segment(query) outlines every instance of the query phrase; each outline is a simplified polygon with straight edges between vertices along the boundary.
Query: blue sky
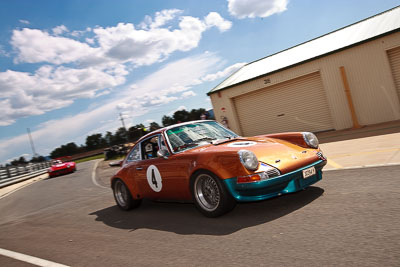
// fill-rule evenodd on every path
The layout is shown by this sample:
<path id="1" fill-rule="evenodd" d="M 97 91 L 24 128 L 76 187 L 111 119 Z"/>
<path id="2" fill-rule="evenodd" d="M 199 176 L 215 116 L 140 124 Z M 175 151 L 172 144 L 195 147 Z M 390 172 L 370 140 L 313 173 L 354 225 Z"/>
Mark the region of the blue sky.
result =
<path id="1" fill-rule="evenodd" d="M 255 0 L 171 1 L 161 0 L 157 1 L 59 0 L 18 0 L 0 2 L 0 164 L 23 155 L 29 159 L 32 153 L 26 129 L 30 127 L 37 152 L 42 155 L 47 155 L 58 146 L 71 142 L 83 144 L 87 135 L 115 130 L 120 126 L 119 113 L 123 114 L 127 127 L 142 123 L 146 125 L 153 121 L 161 124 L 162 115 L 171 115 L 178 109 L 213 108 L 206 93 L 244 64 L 283 50 L 361 20 L 399 5 L 400 1 L 384 0 L 341 0 L 331 1 L 309 0 Z"/>

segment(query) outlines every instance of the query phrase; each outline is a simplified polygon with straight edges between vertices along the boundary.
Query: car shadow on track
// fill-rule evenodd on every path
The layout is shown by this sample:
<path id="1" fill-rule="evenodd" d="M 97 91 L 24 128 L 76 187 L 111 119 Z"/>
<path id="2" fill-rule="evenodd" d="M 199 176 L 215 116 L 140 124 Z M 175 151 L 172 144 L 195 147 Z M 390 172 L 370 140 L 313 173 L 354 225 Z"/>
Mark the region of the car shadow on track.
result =
<path id="1" fill-rule="evenodd" d="M 227 235 L 248 227 L 254 226 L 270 222 L 293 212 L 307 205 L 318 198 L 323 194 L 324 190 L 318 187 L 310 187 L 305 190 L 297 193 L 285 195 L 265 201 L 238 204 L 232 212 L 217 218 L 209 218 L 205 217 L 198 212 L 193 204 L 171 203 L 144 201 L 140 207 L 134 210 L 127 212 L 121 210 L 116 206 L 112 206 L 92 213 L 89 215 L 97 215 L 96 221 L 100 221 L 109 226 L 122 229 L 134 230 L 139 229 L 150 229 L 171 232 L 178 234 L 187 235 L 197 234 L 202 235 Z"/>

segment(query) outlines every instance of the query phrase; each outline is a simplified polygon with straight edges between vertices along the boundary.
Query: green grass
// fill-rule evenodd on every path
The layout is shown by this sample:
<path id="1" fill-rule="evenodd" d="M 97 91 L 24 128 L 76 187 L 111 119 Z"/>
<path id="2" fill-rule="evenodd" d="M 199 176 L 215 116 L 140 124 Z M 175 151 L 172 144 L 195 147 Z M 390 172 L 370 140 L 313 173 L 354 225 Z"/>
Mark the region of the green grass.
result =
<path id="1" fill-rule="evenodd" d="M 76 163 L 80 163 L 93 160 L 100 159 L 104 159 L 104 154 L 100 154 L 98 155 L 89 157 L 80 159 L 75 161 Z"/>

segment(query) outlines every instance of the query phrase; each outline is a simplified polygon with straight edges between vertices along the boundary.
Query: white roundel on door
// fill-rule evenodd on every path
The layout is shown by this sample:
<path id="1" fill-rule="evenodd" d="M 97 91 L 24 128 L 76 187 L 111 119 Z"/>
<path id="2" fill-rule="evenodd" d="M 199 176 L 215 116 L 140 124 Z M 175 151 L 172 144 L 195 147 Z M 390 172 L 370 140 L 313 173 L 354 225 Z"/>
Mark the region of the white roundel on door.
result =
<path id="1" fill-rule="evenodd" d="M 160 192 L 162 188 L 162 179 L 160 173 L 158 169 L 155 165 L 151 165 L 147 168 L 147 172 L 146 174 L 148 183 L 152 189 L 153 190 L 156 192 Z"/>

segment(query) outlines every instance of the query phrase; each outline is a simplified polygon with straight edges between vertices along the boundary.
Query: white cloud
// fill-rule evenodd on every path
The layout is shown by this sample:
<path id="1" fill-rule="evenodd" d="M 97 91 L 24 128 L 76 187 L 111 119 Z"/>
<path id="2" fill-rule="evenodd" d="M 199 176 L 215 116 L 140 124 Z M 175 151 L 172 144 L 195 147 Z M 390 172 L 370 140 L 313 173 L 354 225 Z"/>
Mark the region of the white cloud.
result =
<path id="1" fill-rule="evenodd" d="M 52 29 L 53 35 L 43 30 L 25 28 L 20 30 L 14 30 L 11 40 L 12 45 L 17 54 L 16 63 L 22 62 L 33 63 L 46 62 L 56 64 L 74 63 L 89 66 L 127 63 L 137 67 L 163 61 L 172 53 L 178 51 L 188 51 L 198 46 L 204 32 L 212 27 L 216 27 L 221 31 L 226 31 L 231 27 L 232 23 L 224 19 L 217 12 L 211 12 L 202 20 L 198 18 L 189 16 L 181 16 L 183 11 L 175 9 L 156 12 L 154 19 L 148 16 L 138 27 L 130 23 L 119 23 L 115 26 L 103 28 L 99 26 L 94 29 L 89 28 L 83 31 L 72 31 L 69 36 L 81 37 L 90 32 L 91 36 L 86 37 L 84 42 L 58 35 L 69 31 L 66 26 L 61 25 Z M 166 25 L 173 22 L 176 24 Z"/>
<path id="2" fill-rule="evenodd" d="M 176 109 L 172 111 L 167 114 L 168 116 L 172 116 L 175 112 L 183 110 L 187 110 L 187 108 L 186 107 L 182 105 L 183 106 L 180 106 Z"/>
<path id="3" fill-rule="evenodd" d="M 104 56 L 114 61 L 127 62 L 137 66 L 150 65 L 156 62 L 160 62 L 166 59 L 172 53 L 176 51 L 188 51 L 198 46 L 202 34 L 206 29 L 205 24 L 199 19 L 192 17 L 182 17 L 178 29 L 172 30 L 164 28 L 158 28 L 150 25 L 150 27 L 155 27 L 148 30 L 137 30 L 133 24 L 127 23 L 119 23 L 116 27 L 100 28 L 93 29 Z"/>
<path id="4" fill-rule="evenodd" d="M 211 70 L 213 70 L 220 60 L 215 54 L 209 53 L 185 58 L 168 64 L 159 70 L 141 80 L 141 81 L 135 83 L 135 85 L 131 90 L 131 94 L 135 100 L 140 100 L 143 98 L 147 98 L 150 96 L 158 97 L 163 96 L 171 96 L 175 94 L 190 90 L 193 85 L 197 84 L 197 80 Z"/>
<path id="5" fill-rule="evenodd" d="M 237 63 L 235 64 L 230 66 L 221 71 L 218 72 L 214 74 L 209 74 L 201 78 L 201 80 L 207 82 L 214 81 L 214 80 L 226 77 L 230 75 L 239 69 L 244 65 L 247 63 Z"/>
<path id="6" fill-rule="evenodd" d="M 258 0 L 228 0 L 228 7 L 230 14 L 240 19 L 246 18 L 265 17 L 271 16 L 271 15 L 283 12 L 287 10 L 288 0 L 266 0 L 262 1 Z"/>
<path id="7" fill-rule="evenodd" d="M 122 110 L 127 109 L 131 107 L 129 104 L 125 103 L 121 102 L 123 103 L 118 103 L 116 107 L 118 108 L 116 109 Z"/>
<path id="8" fill-rule="evenodd" d="M 213 81 L 217 79 L 225 77 L 240 68 L 245 63 L 240 63 L 234 64 L 224 69 L 213 74 L 207 74 L 211 71 L 215 71 L 215 67 L 220 65 L 221 59 L 212 53 L 207 53 L 190 57 L 167 64 L 164 67 L 132 85 L 128 86 L 124 94 L 125 96 L 124 100 L 116 104 L 119 109 L 124 110 L 128 110 L 133 114 L 138 110 L 144 110 L 149 113 L 154 108 L 171 103 L 180 99 L 184 99 L 195 96 L 197 94 L 191 89 L 195 86 L 205 82 Z M 186 67 L 191 65 L 191 68 Z"/>
<path id="9" fill-rule="evenodd" d="M 20 23 L 28 25 L 30 24 L 30 22 L 26 20 L 21 20 L 23 19 L 19 20 Z"/>
<path id="10" fill-rule="evenodd" d="M 93 107 L 78 115 L 44 123 L 32 133 L 37 143 L 39 153 L 47 153 L 63 143 L 83 140 L 90 133 L 111 131 L 120 126 L 118 119 L 118 112 L 123 112 L 132 119 L 150 112 L 160 106 L 194 95 L 193 87 L 203 82 L 201 78 L 216 70 L 221 63 L 221 59 L 211 53 L 188 57 L 165 65 L 157 71 L 134 84 L 123 86 L 129 72 L 140 66 L 161 62 L 177 51 L 188 51 L 198 46 L 204 32 L 213 27 L 218 28 L 221 32 L 229 29 L 232 24 L 213 11 L 202 19 L 189 16 L 182 16 L 183 11 L 173 9 L 157 12 L 153 19 L 147 18 L 140 28 L 128 23 L 121 23 L 113 27 L 104 28 L 100 27 L 86 29 L 81 31 L 71 30 L 62 25 L 46 30 L 24 28 L 13 30 L 10 43 L 15 53 L 14 63 L 42 63 L 46 64 L 31 72 L 7 70 L 0 73 L 0 127 L 12 124 L 19 118 L 42 114 L 49 111 L 70 105 L 78 98 L 91 98 L 110 93 L 109 101 L 99 106 Z M 23 153 L 26 149 L 26 135 L 0 140 L 0 154 L 3 160 Z M 118 86 L 118 94 L 110 94 L 111 90 Z M 0 46 L 0 53 L 4 55 L 6 51 Z M 68 124 L 68 132 L 64 129 Z"/>
<path id="11" fill-rule="evenodd" d="M 218 13 L 214 12 L 210 12 L 205 18 L 205 22 L 208 27 L 212 27 L 214 26 L 216 27 L 222 32 L 229 30 L 232 26 L 232 22 L 226 20 L 221 17 Z"/>
<path id="12" fill-rule="evenodd" d="M 32 129 L 32 137 L 34 141 L 36 150 L 40 154 L 45 155 L 57 147 L 68 142 L 84 143 L 86 136 L 95 133 L 103 133 L 108 130 L 114 131 L 116 129 L 120 126 L 120 122 L 118 119 L 118 114 L 115 109 L 115 102 L 111 102 L 95 109 L 84 112 L 74 116 L 62 118 L 56 120 L 48 121 L 38 126 L 37 129 Z M 22 135 L 0 140 L 0 161 L 4 161 L 14 155 L 19 155 L 30 150 L 29 141 L 25 133 Z M 100 123 L 105 121 L 109 123 Z"/>
<path id="13" fill-rule="evenodd" d="M 44 65 L 34 73 L 12 71 L 0 72 L 0 112 L 2 116 L 0 120 L 0 125 L 5 126 L 14 123 L 18 118 L 44 114 L 45 112 L 65 107 L 73 103 L 78 98 L 91 98 L 111 93 L 109 89 L 123 84 L 128 73 L 123 65 L 118 65 L 113 68 L 103 70 L 95 68 L 89 68 L 77 69 Z M 219 64 L 221 60 L 214 54 L 205 52 L 205 54 L 186 58 L 166 65 L 161 69 L 130 86 L 119 94 L 126 99 L 115 104 L 121 110 L 128 109 L 142 109 L 147 112 L 150 108 L 170 103 L 179 99 L 184 99 L 197 95 L 190 89 L 202 82 L 214 80 L 228 75 L 243 65 L 243 63 L 238 63 L 228 67 L 214 74 L 207 74 Z"/>
<path id="14" fill-rule="evenodd" d="M 90 44 L 93 45 L 95 44 L 95 40 L 92 38 L 86 38 L 85 41 Z"/>
<path id="15" fill-rule="evenodd" d="M 167 104 L 178 99 L 179 98 L 174 96 L 160 95 L 144 95 L 140 97 L 140 105 L 147 108 L 151 107 L 156 106 Z M 135 99 L 139 102 L 139 98 Z"/>
<path id="16" fill-rule="evenodd" d="M 181 106 L 179 107 L 174 111 L 186 110 L 188 109 L 184 106 Z"/>
<path id="17" fill-rule="evenodd" d="M 4 45 L 0 45 L 0 56 L 4 56 L 8 57 L 10 54 L 6 52 L 6 51 L 3 46 Z"/>
<path id="18" fill-rule="evenodd" d="M 71 63 L 72 62 L 80 61 L 88 55 L 95 55 L 98 49 L 93 48 L 86 44 L 64 37 L 56 36 L 52 36 L 47 32 L 35 29 L 25 28 L 21 30 L 14 30 L 11 40 L 12 45 L 18 54 L 15 60 L 16 63 L 24 62 L 29 63 L 49 62 L 55 64 Z"/>
<path id="19" fill-rule="evenodd" d="M 185 99 L 191 97 L 196 96 L 196 93 L 192 91 L 187 91 L 183 93 L 181 97 L 183 99 Z"/>
<path id="20" fill-rule="evenodd" d="M 111 75 L 104 71 L 94 68 L 78 69 L 74 69 L 63 67 L 54 67 L 46 65 L 40 68 L 33 74 L 8 70 L 5 72 L 0 72 L 0 112 L 2 116 L 0 120 L 0 125 L 4 126 L 12 124 L 18 118 L 42 114 L 47 111 L 61 108 L 72 104 L 75 99 L 96 97 L 109 92 L 105 89 L 117 86 L 125 82 L 124 75 L 116 74 Z"/>
<path id="21" fill-rule="evenodd" d="M 152 112 L 157 108 L 173 101 L 178 101 L 182 94 L 192 95 L 190 90 L 193 80 L 199 80 L 208 73 L 214 71 L 215 66 L 220 64 L 221 60 L 215 54 L 207 53 L 201 55 L 193 56 L 167 64 L 162 68 L 132 85 L 128 85 L 119 89 L 118 94 L 111 95 L 107 102 L 100 103 L 79 114 L 43 123 L 35 129 L 31 129 L 36 148 L 39 154 L 45 155 L 61 145 L 69 142 L 84 143 L 86 136 L 95 133 L 104 133 L 108 131 L 114 131 L 122 125 L 118 118 L 121 111 L 124 117 L 130 117 L 125 122 L 128 126 L 136 118 Z M 12 91 L 22 85 L 32 87 L 33 93 L 42 88 L 48 88 L 40 85 L 46 77 L 51 77 L 58 69 L 54 67 L 47 66 L 42 68 L 33 75 L 19 72 L 0 73 L 0 88 L 8 88 L 0 93 L 12 95 Z M 24 133 L 23 135 L 0 140 L 0 162 L 17 155 L 26 153 L 29 148 L 29 141 Z M 26 112 L 37 108 L 39 112 L 44 112 L 39 108 L 47 103 L 38 100 L 36 94 L 32 93 L 20 103 L 13 103 L 28 107 Z M 51 105 L 58 103 L 48 95 L 56 89 L 46 90 L 47 102 Z M 0 103 L 0 114 L 7 114 L 6 104 Z M 9 114 L 5 118 L 0 121 L 4 123 L 10 122 L 15 118 Z M 13 75 L 26 77 L 24 79 L 11 78 Z M 38 102 L 38 108 L 28 101 Z M 177 92 L 175 88 L 181 88 L 187 90 Z M 23 80 L 25 83 L 18 82 L 15 86 L 13 82 Z M 66 89 L 66 95 L 68 95 L 69 88 L 64 85 Z M 184 105 L 177 110 L 186 109 Z M 18 109 L 10 109 L 16 113 Z M 10 83 L 5 84 L 5 80 Z"/>
<path id="22" fill-rule="evenodd" d="M 177 15 L 183 13 L 183 11 L 181 10 L 175 9 L 171 9 L 169 10 L 164 10 L 160 12 L 156 12 L 154 20 L 153 20 L 151 16 L 146 16 L 144 22 L 142 22 L 139 26 L 140 28 L 145 29 L 153 29 L 158 28 L 173 20 Z"/>
<path id="23" fill-rule="evenodd" d="M 46 65 L 41 67 L 33 73 L 21 72 L 8 70 L 0 73 L 0 96 L 2 116 L 0 120 L 0 125 L 10 125 L 18 118 L 42 114 L 48 111 L 65 107 L 73 103 L 77 98 L 85 98 L 96 97 L 110 93 L 109 89 L 123 84 L 128 73 L 128 65 L 136 67 L 153 64 L 165 60 L 172 53 L 176 51 L 188 51 L 198 46 L 204 31 L 216 26 L 220 31 L 227 31 L 232 24 L 215 12 L 209 13 L 203 20 L 189 16 L 180 16 L 184 11 L 174 9 L 157 12 L 154 19 L 148 16 L 142 24 L 142 29 L 136 29 L 134 25 L 129 23 L 120 23 L 116 26 L 104 28 L 98 27 L 94 29 L 88 28 L 83 31 L 73 31 L 68 35 L 80 37 L 89 33 L 93 36 L 85 38 L 86 43 L 60 35 L 69 32 L 68 28 L 63 24 L 52 29 L 52 34 L 44 30 L 24 28 L 14 30 L 10 42 L 17 55 L 13 62 L 18 63 L 48 63 L 61 65 L 57 67 Z M 185 59 L 181 62 L 176 62 L 157 72 L 153 75 L 163 77 L 157 81 L 143 80 L 138 84 L 140 92 L 132 102 L 142 102 L 142 106 L 151 106 L 169 103 L 183 97 L 189 97 L 191 93 L 186 93 L 182 96 L 172 95 L 187 91 L 193 86 L 202 82 L 199 78 L 207 73 L 210 67 L 219 60 L 207 55 L 208 62 L 204 62 L 204 56 L 196 58 Z M 197 66 L 189 74 L 186 67 L 193 65 Z M 174 21 L 178 23 L 173 26 L 166 25 Z M 1 46 L 0 47 L 0 53 L 6 55 Z M 68 67 L 62 66 L 69 63 Z"/>
<path id="24" fill-rule="evenodd" d="M 68 30 L 66 26 L 65 25 L 61 25 L 59 26 L 58 26 L 52 29 L 53 33 L 56 35 L 60 35 L 66 32 L 68 32 Z"/>

